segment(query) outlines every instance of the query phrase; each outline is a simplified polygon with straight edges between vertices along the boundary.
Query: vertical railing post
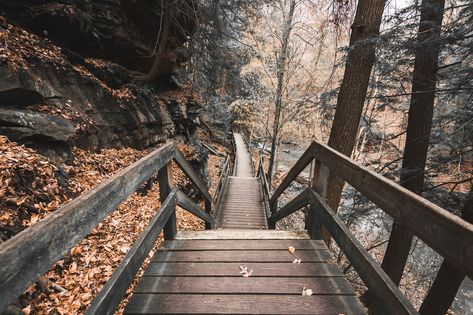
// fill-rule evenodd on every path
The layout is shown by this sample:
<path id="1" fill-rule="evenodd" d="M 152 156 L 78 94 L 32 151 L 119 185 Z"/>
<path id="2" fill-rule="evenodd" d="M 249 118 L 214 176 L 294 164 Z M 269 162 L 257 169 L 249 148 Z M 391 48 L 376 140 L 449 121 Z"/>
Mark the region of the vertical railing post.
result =
<path id="1" fill-rule="evenodd" d="M 212 202 L 206 199 L 205 200 L 205 211 L 210 214 L 211 214 L 212 208 Z M 209 230 L 213 228 L 212 227 L 211 223 L 207 222 L 205 222 L 205 230 Z"/>
<path id="2" fill-rule="evenodd" d="M 170 193 L 172 188 L 172 179 L 171 175 L 172 175 L 171 163 L 168 163 L 158 171 L 159 188 L 160 194 L 160 199 L 162 205 Z M 177 231 L 176 218 L 176 213 L 175 208 L 164 227 L 163 231 L 165 240 L 169 240 L 173 239 L 176 235 Z"/>
<path id="3" fill-rule="evenodd" d="M 315 159 L 314 168 L 314 175 L 312 185 L 313 188 L 321 197 L 325 199 L 327 194 L 327 189 L 329 173 L 329 169 L 319 161 Z M 318 219 L 315 214 L 317 213 L 316 209 L 313 209 L 311 205 L 306 225 L 309 233 L 312 239 L 322 239 L 322 230 L 323 226 L 319 217 Z"/>

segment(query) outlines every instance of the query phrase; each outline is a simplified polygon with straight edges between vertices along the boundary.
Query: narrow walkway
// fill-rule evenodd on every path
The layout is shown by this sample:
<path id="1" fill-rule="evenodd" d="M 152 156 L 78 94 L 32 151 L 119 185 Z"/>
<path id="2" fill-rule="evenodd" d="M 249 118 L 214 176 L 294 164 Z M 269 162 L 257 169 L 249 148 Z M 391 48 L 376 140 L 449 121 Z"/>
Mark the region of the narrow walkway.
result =
<path id="1" fill-rule="evenodd" d="M 217 224 L 217 228 L 248 229 L 267 229 L 267 222 L 263 204 L 263 199 L 259 179 L 254 177 L 251 158 L 241 134 L 234 132 L 234 140 L 236 153 L 235 159 L 234 176 L 229 177 L 224 189 Z"/>
<path id="2" fill-rule="evenodd" d="M 175 240 L 165 241 L 160 245 L 138 284 L 124 311 L 124 315 L 139 314 L 366 314 L 355 296 L 355 292 L 336 265 L 329 263 L 331 255 L 323 241 L 311 240 L 306 232 L 268 230 L 259 181 L 254 177 L 250 156 L 241 135 L 235 133 L 236 155 L 234 176 L 228 178 L 223 194 L 217 230 L 178 232 Z M 304 290 L 310 289 L 312 294 L 302 295 Z"/>
<path id="3" fill-rule="evenodd" d="M 237 133 L 234 133 L 234 140 L 236 153 L 235 160 L 235 169 L 234 176 L 239 177 L 253 177 L 254 175 L 252 166 L 251 157 L 248 151 L 245 143 L 241 134 Z"/>

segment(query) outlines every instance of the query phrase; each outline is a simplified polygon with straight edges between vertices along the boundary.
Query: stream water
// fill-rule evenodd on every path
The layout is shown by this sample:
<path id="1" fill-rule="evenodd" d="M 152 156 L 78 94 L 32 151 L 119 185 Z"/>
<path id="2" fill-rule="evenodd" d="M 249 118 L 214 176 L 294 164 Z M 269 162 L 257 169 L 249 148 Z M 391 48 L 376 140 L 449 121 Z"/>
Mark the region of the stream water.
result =
<path id="1" fill-rule="evenodd" d="M 357 231 L 357 235 L 363 236 L 366 240 L 371 241 L 383 239 L 387 239 L 389 235 L 389 228 L 392 222 L 391 218 L 379 209 L 373 206 L 373 209 L 364 214 L 361 220 L 356 220 L 351 229 Z M 441 259 L 434 251 L 417 239 L 414 243 L 411 257 L 412 267 L 411 272 L 428 281 L 433 281 L 437 272 Z M 454 302 L 451 308 L 454 314 L 473 315 L 473 282 L 470 278 L 465 278 L 457 294 Z M 295 163 L 304 152 L 306 148 L 302 148 L 296 144 L 282 144 L 282 152 L 278 167 L 279 172 L 286 173 Z M 304 230 L 304 215 L 301 210 L 279 222 L 277 228 L 300 230 Z M 302 184 L 295 183 L 285 192 L 281 199 L 280 206 L 284 204 L 296 196 L 304 187 Z M 354 208 L 351 200 L 345 200 L 342 205 L 341 210 L 341 216 L 347 215 L 349 211 Z M 309 177 L 309 166 L 301 174 L 307 181 Z M 378 222 L 378 224 L 372 224 L 372 222 Z M 348 187 L 348 190 L 354 188 Z"/>

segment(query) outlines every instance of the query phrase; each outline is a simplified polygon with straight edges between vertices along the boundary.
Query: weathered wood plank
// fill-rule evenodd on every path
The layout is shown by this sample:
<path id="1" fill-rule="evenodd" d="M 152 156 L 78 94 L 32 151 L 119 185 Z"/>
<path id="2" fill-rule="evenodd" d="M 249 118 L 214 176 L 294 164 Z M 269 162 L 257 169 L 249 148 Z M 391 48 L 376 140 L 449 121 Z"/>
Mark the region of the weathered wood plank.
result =
<path id="1" fill-rule="evenodd" d="M 88 192 L 63 206 L 58 210 L 36 224 L 3 243 L 0 249 L 0 291 L 2 295 L 0 302 L 0 311 L 17 298 L 33 281 L 37 274 L 43 274 L 56 262 L 66 254 L 111 212 L 143 183 L 169 162 L 174 155 L 174 147 L 171 143 L 153 152 L 119 172 Z"/>
<path id="2" fill-rule="evenodd" d="M 160 294 L 167 293 L 192 294 L 290 294 L 297 295 L 302 294 L 303 288 L 310 288 L 315 295 L 354 295 L 354 291 L 345 278 L 337 277 L 333 278 L 289 277 L 254 277 L 244 278 L 239 274 L 239 270 L 235 270 L 235 274 L 240 275 L 240 277 L 143 277 L 138 284 L 134 291 L 136 293 L 156 293 Z M 258 270 L 253 270 L 253 274 L 257 274 Z"/>
<path id="3" fill-rule="evenodd" d="M 179 150 L 175 150 L 174 160 L 185 174 L 187 175 L 192 182 L 198 189 L 202 194 L 207 201 L 212 202 L 212 198 L 209 193 L 205 185 L 197 174 L 198 174 L 192 167 Z"/>
<path id="4" fill-rule="evenodd" d="M 378 306 L 383 307 L 385 314 L 418 314 L 416 310 L 371 256 L 348 229 L 341 220 L 329 207 L 322 198 L 316 192 L 312 190 L 310 196 L 311 207 L 316 210 L 317 217 L 322 219 L 324 227 L 325 227 L 352 264 L 360 277 L 379 301 L 383 301 Z"/>
<path id="5" fill-rule="evenodd" d="M 269 202 L 271 206 L 276 201 L 284 190 L 288 187 L 301 172 L 310 164 L 314 157 L 315 142 L 313 142 L 290 170 L 285 177 L 281 183 L 271 197 Z"/>
<path id="6" fill-rule="evenodd" d="M 129 303 L 125 309 L 124 314 L 130 315 L 135 314 L 238 314 L 346 314 L 354 315 L 359 314 L 366 314 L 355 297 L 351 296 L 307 296 L 255 295 L 207 295 L 197 294 L 193 295 L 185 294 L 135 294 L 131 298 Z"/>
<path id="7" fill-rule="evenodd" d="M 88 315 L 96 314 L 100 315 L 105 314 L 114 314 L 116 309 L 120 303 L 127 290 L 153 246 L 156 242 L 161 231 L 175 209 L 176 205 L 176 190 L 173 190 L 168 196 L 156 215 L 153 217 L 145 231 L 140 235 L 139 239 L 135 242 L 111 277 L 100 291 L 97 297 L 93 300 L 86 313 Z"/>
<path id="8" fill-rule="evenodd" d="M 173 240 L 169 241 L 164 241 L 158 249 L 159 251 L 182 250 L 262 250 L 286 250 L 292 245 L 296 250 L 311 249 L 327 249 L 327 248 L 324 242 L 319 240 L 258 240 L 258 242 L 251 240 Z"/>
<path id="9" fill-rule="evenodd" d="M 380 175 L 354 162 L 350 159 L 329 147 L 314 142 L 312 146 L 317 159 L 327 166 L 332 172 L 347 182 L 386 212 L 396 221 L 410 229 L 422 240 L 459 269 L 473 279 L 473 225 L 453 214 Z"/>
<path id="10" fill-rule="evenodd" d="M 279 211 L 274 214 L 268 219 L 268 223 L 270 227 L 270 228 L 274 228 L 277 222 L 304 207 L 309 203 L 308 200 L 308 192 L 306 189 L 297 196 L 280 209 Z"/>
<path id="11" fill-rule="evenodd" d="M 183 262 L 185 263 L 176 262 L 172 263 L 152 262 L 146 270 L 143 276 L 212 276 L 241 277 L 239 263 L 205 263 Z M 302 264 L 282 263 L 250 263 L 245 265 L 250 269 L 254 270 L 252 277 L 344 277 L 344 274 L 335 265 L 323 263 L 306 263 Z"/>
<path id="12" fill-rule="evenodd" d="M 226 156 L 219 178 L 217 182 L 217 186 L 212 199 L 215 204 L 217 204 L 218 200 L 218 198 L 221 194 L 222 189 L 223 187 L 224 181 L 226 178 L 228 174 L 228 169 L 230 161 L 230 157 L 228 156 Z"/>
<path id="13" fill-rule="evenodd" d="M 281 239 L 310 239 L 310 237 L 306 231 L 293 231 L 271 230 L 247 230 L 217 229 L 218 230 L 202 231 L 179 231 L 174 239 L 186 239 L 190 240 L 199 239 L 210 240 L 223 239 L 221 240 L 229 239 L 244 240 Z"/>
<path id="14" fill-rule="evenodd" d="M 158 172 L 159 188 L 160 200 L 162 204 L 168 197 L 171 192 L 172 186 L 173 186 L 171 173 L 172 171 L 170 162 L 165 167 L 161 168 Z M 175 211 L 170 214 L 169 220 L 165 224 L 163 234 L 164 232 L 164 239 L 173 239 L 177 232 L 176 213 Z M 176 195 L 174 198 L 177 199 Z"/>
<path id="15" fill-rule="evenodd" d="M 286 262 L 291 263 L 296 258 L 301 258 L 303 263 L 312 262 L 327 262 L 331 257 L 330 253 L 326 250 L 299 250 L 296 254 L 292 255 L 286 250 L 247 251 L 243 250 L 230 250 L 226 251 L 181 251 L 157 252 L 151 260 L 153 261 L 186 262 L 253 262 Z"/>
<path id="16" fill-rule="evenodd" d="M 178 190 L 177 193 L 177 201 L 178 205 L 208 223 L 212 225 L 214 224 L 214 221 L 210 214 L 204 211 L 196 205 L 194 201 L 189 197 L 182 192 L 183 191 Z"/>
<path id="17" fill-rule="evenodd" d="M 316 160 L 314 164 L 314 177 L 312 183 L 312 187 L 324 200 L 326 197 L 328 186 L 328 181 L 330 172 L 326 165 L 322 164 L 319 160 Z M 306 220 L 307 220 L 306 225 L 308 227 L 308 231 L 312 239 L 321 239 L 322 235 L 323 227 L 320 219 L 315 214 L 317 209 L 313 209 L 309 213 Z"/>

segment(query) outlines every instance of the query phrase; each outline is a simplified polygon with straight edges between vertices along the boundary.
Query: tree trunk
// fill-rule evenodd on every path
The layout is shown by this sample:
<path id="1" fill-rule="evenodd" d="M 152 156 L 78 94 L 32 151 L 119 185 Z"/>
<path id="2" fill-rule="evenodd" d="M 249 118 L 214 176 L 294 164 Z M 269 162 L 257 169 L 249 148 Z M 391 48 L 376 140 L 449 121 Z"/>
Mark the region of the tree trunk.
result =
<path id="1" fill-rule="evenodd" d="M 149 82 L 155 79 L 159 72 L 161 64 L 166 52 L 171 20 L 171 7 L 172 5 L 171 0 L 163 0 L 162 4 L 163 6 L 163 13 L 161 17 L 162 21 L 162 27 L 159 31 L 159 41 L 157 50 L 153 64 L 151 68 L 147 74 L 135 77 L 133 81 L 140 81 Z"/>
<path id="2" fill-rule="evenodd" d="M 330 135 L 328 145 L 345 155 L 350 156 L 353 150 L 355 143 L 371 72 L 375 59 L 375 40 L 378 35 L 385 4 L 385 0 L 359 0 L 350 38 L 350 49 L 348 53 L 344 75 L 340 90 L 338 96 L 335 116 Z M 338 177 L 330 175 L 328 184 L 327 199 L 329 206 L 336 212 L 339 204 L 344 182 Z M 330 238 L 325 231 L 322 235 L 327 244 Z M 314 178 L 318 177 L 314 173 Z"/>
<path id="3" fill-rule="evenodd" d="M 284 17 L 283 21 L 282 44 L 279 57 L 277 63 L 277 79 L 278 83 L 275 98 L 275 112 L 273 126 L 272 143 L 270 155 L 268 174 L 269 182 L 272 181 L 273 174 L 276 170 L 274 168 L 275 160 L 277 152 L 279 132 L 280 130 L 280 120 L 282 105 L 282 97 L 284 90 L 284 86 L 288 48 L 289 40 L 292 27 L 292 22 L 296 4 L 296 0 L 291 0 L 290 3 L 287 15 L 283 12 Z M 283 9 L 284 11 L 284 4 Z"/>
<path id="4" fill-rule="evenodd" d="M 409 111 L 406 138 L 401 175 L 401 185 L 418 195 L 423 191 L 424 175 L 430 136 L 435 96 L 439 52 L 441 46 L 439 42 L 445 0 L 423 0 L 421 6 L 421 15 L 418 33 L 413 74 L 412 93 Z M 413 236 L 413 232 L 394 222 L 385 256 L 383 260 L 382 267 L 391 278 L 395 284 L 399 285 L 408 256 Z"/>

